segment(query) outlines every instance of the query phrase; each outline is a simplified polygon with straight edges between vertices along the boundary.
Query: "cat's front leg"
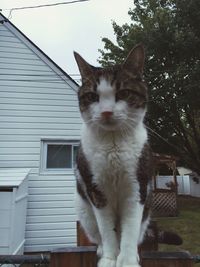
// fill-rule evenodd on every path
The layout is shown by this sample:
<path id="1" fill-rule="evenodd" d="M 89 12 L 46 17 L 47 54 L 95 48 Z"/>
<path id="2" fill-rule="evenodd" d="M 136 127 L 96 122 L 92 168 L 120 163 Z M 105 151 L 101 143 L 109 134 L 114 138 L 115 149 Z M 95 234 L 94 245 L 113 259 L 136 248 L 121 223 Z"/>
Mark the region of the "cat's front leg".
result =
<path id="1" fill-rule="evenodd" d="M 94 208 L 94 210 L 99 230 L 101 236 L 102 244 L 102 256 L 100 259 L 98 263 L 98 267 L 116 267 L 116 261 L 119 251 L 119 247 L 116 233 L 115 228 L 115 222 L 114 215 L 110 206 L 108 204 L 106 207 L 100 208 Z"/>
<path id="2" fill-rule="evenodd" d="M 140 234 L 140 231 L 143 213 L 144 206 L 137 201 L 137 200 L 133 198 L 131 200 L 130 198 L 124 203 L 121 215 L 121 234 L 120 253 L 117 259 L 117 267 L 140 267 L 139 263 L 138 248 L 138 242 Z"/>

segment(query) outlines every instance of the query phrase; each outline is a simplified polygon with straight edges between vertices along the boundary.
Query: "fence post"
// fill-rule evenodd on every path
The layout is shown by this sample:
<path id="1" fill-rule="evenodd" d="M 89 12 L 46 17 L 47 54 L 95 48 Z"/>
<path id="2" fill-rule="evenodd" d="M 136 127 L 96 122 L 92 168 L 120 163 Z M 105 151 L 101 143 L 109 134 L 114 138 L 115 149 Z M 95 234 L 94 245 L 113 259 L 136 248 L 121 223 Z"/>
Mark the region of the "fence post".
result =
<path id="1" fill-rule="evenodd" d="M 51 252 L 50 261 L 50 267 L 96 267 L 97 263 L 96 248 L 91 246 L 87 247 L 83 247 L 79 246 L 80 247 L 75 247 L 65 248 L 54 250 Z"/>
<path id="2" fill-rule="evenodd" d="M 193 267 L 194 265 L 193 259 L 189 253 L 185 252 L 143 252 L 142 255 L 142 267 Z"/>

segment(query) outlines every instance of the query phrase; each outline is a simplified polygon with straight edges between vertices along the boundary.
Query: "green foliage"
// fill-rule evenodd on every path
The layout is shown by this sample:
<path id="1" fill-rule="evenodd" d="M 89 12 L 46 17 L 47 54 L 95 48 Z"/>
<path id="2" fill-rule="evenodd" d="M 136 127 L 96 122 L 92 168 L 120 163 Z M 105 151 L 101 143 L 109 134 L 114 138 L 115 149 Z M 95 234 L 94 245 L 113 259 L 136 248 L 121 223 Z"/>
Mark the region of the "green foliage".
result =
<path id="1" fill-rule="evenodd" d="M 156 152 L 177 154 L 180 158 L 183 164 L 200 174 L 200 67 L 200 0 L 134 0 L 135 7 L 128 12 L 131 18 L 132 23 L 120 26 L 113 22 L 113 29 L 116 36 L 116 44 L 106 38 L 101 39 L 104 43 L 104 50 L 100 50 L 101 54 L 99 61 L 103 66 L 122 62 L 134 45 L 141 42 L 145 45 L 146 51 L 146 64 L 144 76 L 149 86 L 149 107 L 147 119 L 147 125 L 156 133 L 150 132 L 153 148 Z M 157 136 L 160 135 L 168 142 L 165 142 Z"/>

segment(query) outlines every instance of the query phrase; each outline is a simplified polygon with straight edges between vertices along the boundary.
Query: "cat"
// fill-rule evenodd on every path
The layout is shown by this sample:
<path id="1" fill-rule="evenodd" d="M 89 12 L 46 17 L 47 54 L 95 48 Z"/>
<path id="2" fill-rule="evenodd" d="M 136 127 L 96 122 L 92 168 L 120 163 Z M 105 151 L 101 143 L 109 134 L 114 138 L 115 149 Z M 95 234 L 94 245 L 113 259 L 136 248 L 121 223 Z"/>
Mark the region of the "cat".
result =
<path id="1" fill-rule="evenodd" d="M 147 132 L 143 122 L 147 108 L 148 97 L 147 86 L 143 79 L 143 72 L 145 57 L 144 46 L 139 44 L 132 49 L 123 63 L 105 68 L 94 67 L 86 62 L 78 53 L 73 52 L 82 78 L 82 84 L 78 91 L 79 108 L 83 119 L 83 123 L 80 146 L 77 156 L 75 171 L 77 183 L 77 190 L 76 205 L 78 218 L 84 230 L 90 241 L 98 246 L 97 252 L 99 256 L 98 267 L 139 267 L 138 246 L 143 240 L 150 218 L 151 186 L 152 164 Z"/>

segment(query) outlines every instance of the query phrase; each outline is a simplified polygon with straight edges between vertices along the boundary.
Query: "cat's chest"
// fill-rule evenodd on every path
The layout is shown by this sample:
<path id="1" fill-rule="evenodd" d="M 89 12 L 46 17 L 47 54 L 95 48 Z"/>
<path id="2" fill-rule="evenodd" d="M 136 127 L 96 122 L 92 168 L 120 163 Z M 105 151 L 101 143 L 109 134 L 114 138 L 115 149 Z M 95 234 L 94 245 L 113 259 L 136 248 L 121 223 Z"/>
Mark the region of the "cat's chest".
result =
<path id="1" fill-rule="evenodd" d="M 93 173 L 98 176 L 105 175 L 107 180 L 109 176 L 111 179 L 121 177 L 130 173 L 130 174 L 134 174 L 134 170 L 136 169 L 138 157 L 140 149 L 138 146 L 131 143 L 127 143 L 123 142 L 117 144 L 113 142 L 110 143 L 105 145 L 100 145 L 97 150 L 97 148 L 93 150 L 91 157 L 91 166 L 93 170 Z"/>
<path id="2" fill-rule="evenodd" d="M 91 131 L 90 132 L 86 126 L 83 132 L 82 139 L 82 143 L 83 149 L 93 175 L 94 179 L 114 180 L 119 179 L 130 177 L 130 176 L 135 177 L 137 171 L 138 161 L 141 155 L 142 150 L 147 138 L 146 130 L 142 126 L 136 131 L 129 135 L 125 136 L 115 134 L 115 135 L 109 134 L 106 136 L 99 134 L 99 137 Z"/>

